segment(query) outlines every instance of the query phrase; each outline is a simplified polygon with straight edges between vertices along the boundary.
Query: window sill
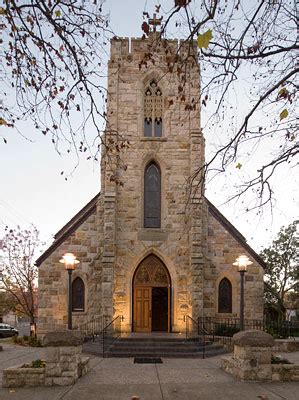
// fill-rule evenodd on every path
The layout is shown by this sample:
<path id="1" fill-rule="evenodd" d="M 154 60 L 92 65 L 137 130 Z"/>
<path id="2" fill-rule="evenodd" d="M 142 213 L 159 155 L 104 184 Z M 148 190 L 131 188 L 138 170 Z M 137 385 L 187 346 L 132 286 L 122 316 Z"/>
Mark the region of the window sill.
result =
<path id="1" fill-rule="evenodd" d="M 233 312 L 229 313 L 230 312 L 217 312 L 216 315 L 216 317 L 229 318 L 227 317 L 233 318 L 237 318 L 237 314 Z"/>
<path id="2" fill-rule="evenodd" d="M 142 137 L 141 136 L 140 141 L 148 142 L 146 141 L 151 142 L 155 141 L 160 142 L 167 142 L 168 139 L 164 137 Z"/>
<path id="3" fill-rule="evenodd" d="M 72 315 L 75 316 L 85 315 L 88 313 L 85 311 L 81 311 L 77 310 L 79 311 L 72 311 Z"/>

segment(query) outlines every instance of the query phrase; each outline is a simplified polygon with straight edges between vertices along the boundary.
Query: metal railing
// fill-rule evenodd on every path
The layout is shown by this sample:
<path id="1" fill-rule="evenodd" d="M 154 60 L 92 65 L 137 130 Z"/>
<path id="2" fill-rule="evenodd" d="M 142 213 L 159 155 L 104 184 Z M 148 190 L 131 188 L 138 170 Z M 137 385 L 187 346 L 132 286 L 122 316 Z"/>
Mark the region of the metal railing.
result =
<path id="1" fill-rule="evenodd" d="M 123 316 L 118 316 L 116 317 L 103 328 L 102 333 L 102 353 L 104 358 L 106 354 L 107 354 L 107 352 L 111 346 L 117 339 L 121 337 L 121 324 L 123 320 Z"/>
<path id="2" fill-rule="evenodd" d="M 299 336 L 299 322 L 280 321 L 276 321 L 264 319 L 257 320 L 255 319 L 244 319 L 244 330 L 262 330 L 270 334 L 275 338 L 294 338 Z M 199 323 L 211 336 L 211 334 L 217 339 L 222 339 L 224 343 L 228 343 L 234 334 L 240 331 L 240 318 L 230 318 L 208 317 L 199 317 Z"/>
<path id="3" fill-rule="evenodd" d="M 200 345 L 201 343 L 202 349 L 202 358 L 205 358 L 205 350 L 208 333 L 205 329 L 200 323 L 199 319 L 195 320 L 190 316 L 185 314 L 184 318 L 186 326 L 186 339 L 189 340 L 198 341 Z"/>
<path id="4" fill-rule="evenodd" d="M 94 341 L 97 339 L 101 339 L 102 333 L 103 330 L 106 325 L 108 318 L 108 316 L 99 316 L 101 317 L 96 317 L 87 322 L 83 324 L 78 328 L 83 338 L 84 342 L 90 341 Z"/>

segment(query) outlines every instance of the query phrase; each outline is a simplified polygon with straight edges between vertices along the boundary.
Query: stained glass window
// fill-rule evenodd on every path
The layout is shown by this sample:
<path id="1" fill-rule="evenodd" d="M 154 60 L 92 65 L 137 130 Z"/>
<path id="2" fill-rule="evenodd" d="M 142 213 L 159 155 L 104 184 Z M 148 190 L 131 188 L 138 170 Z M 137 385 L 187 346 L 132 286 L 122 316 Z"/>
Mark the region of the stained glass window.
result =
<path id="1" fill-rule="evenodd" d="M 161 174 L 160 169 L 155 162 L 150 162 L 147 166 L 145 170 L 144 181 L 144 228 L 160 228 L 161 224 Z"/>
<path id="2" fill-rule="evenodd" d="M 84 311 L 84 306 L 85 300 L 84 302 L 85 292 L 85 288 L 83 280 L 79 277 L 76 277 L 72 283 L 72 311 Z"/>
<path id="3" fill-rule="evenodd" d="M 218 296 L 218 312 L 221 313 L 231 313 L 232 311 L 232 286 L 230 282 L 227 278 L 223 278 L 220 283 L 219 285 Z"/>

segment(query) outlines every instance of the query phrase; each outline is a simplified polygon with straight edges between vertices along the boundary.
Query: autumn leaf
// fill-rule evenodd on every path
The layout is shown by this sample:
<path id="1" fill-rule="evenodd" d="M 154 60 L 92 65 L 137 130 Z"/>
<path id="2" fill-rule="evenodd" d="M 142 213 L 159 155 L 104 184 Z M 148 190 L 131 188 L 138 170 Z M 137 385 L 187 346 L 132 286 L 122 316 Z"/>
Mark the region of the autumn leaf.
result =
<path id="1" fill-rule="evenodd" d="M 1 117 L 0 120 L 0 127 L 2 125 L 6 126 L 7 124 L 6 120 L 5 119 Z"/>
<path id="2" fill-rule="evenodd" d="M 143 31 L 144 31 L 146 35 L 149 35 L 150 29 L 148 23 L 146 23 L 145 21 L 143 22 L 141 27 Z"/>
<path id="3" fill-rule="evenodd" d="M 286 109 L 284 109 L 280 114 L 280 121 L 286 118 L 287 118 L 288 114 L 288 110 Z"/>
<path id="4" fill-rule="evenodd" d="M 278 93 L 281 97 L 282 96 L 286 93 L 288 92 L 286 88 L 284 87 L 280 89 Z"/>
<path id="5" fill-rule="evenodd" d="M 236 166 L 237 169 L 241 169 L 242 165 L 240 162 L 236 165 Z"/>
<path id="6" fill-rule="evenodd" d="M 287 88 L 284 87 L 280 89 L 278 93 L 278 99 L 287 99 L 289 96 L 289 90 L 288 92 Z"/>
<path id="7" fill-rule="evenodd" d="M 191 0 L 175 0 L 175 7 L 186 7 Z"/>
<path id="8" fill-rule="evenodd" d="M 2 7 L 0 7 L 0 15 L 5 15 L 6 12 L 4 8 Z"/>
<path id="9" fill-rule="evenodd" d="M 55 15 L 57 18 L 61 17 L 61 12 L 62 11 L 58 10 L 56 12 L 55 10 Z"/>
<path id="10" fill-rule="evenodd" d="M 199 48 L 203 48 L 207 49 L 209 45 L 210 41 L 213 37 L 213 35 L 211 29 L 210 29 L 205 32 L 206 33 L 200 34 L 199 33 L 197 40 L 197 44 Z"/>

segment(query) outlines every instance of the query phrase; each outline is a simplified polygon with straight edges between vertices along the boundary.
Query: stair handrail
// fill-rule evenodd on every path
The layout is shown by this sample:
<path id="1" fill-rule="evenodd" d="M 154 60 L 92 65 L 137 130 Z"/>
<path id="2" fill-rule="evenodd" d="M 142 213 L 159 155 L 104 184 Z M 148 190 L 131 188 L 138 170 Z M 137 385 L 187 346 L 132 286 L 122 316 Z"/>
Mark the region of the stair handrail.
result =
<path id="1" fill-rule="evenodd" d="M 82 336 L 84 341 L 88 341 L 89 337 L 94 342 L 96 337 L 101 335 L 103 330 L 105 321 L 107 320 L 107 316 L 97 316 L 99 317 L 94 317 L 90 320 L 79 326 L 77 328 L 80 332 Z"/>
<path id="2" fill-rule="evenodd" d="M 108 330 L 112 327 L 112 339 L 110 343 L 108 343 L 109 347 L 108 346 L 108 350 L 114 342 L 120 337 L 121 337 L 121 323 L 124 319 L 122 315 L 118 315 L 113 319 L 103 328 L 102 333 L 102 352 L 103 358 L 105 357 L 107 342 L 108 337 L 109 338 L 108 334 Z M 119 326 L 119 330 L 115 329 L 115 325 Z"/>
<path id="3" fill-rule="evenodd" d="M 200 326 L 200 321 L 198 317 L 195 321 L 195 319 L 188 315 L 184 315 L 184 320 L 186 324 L 186 339 L 191 339 L 191 337 L 189 333 L 190 332 L 189 325 L 191 322 L 191 326 L 195 326 L 196 327 L 195 331 L 196 333 L 194 337 L 197 340 L 202 342 L 202 358 L 205 358 L 205 350 L 206 340 L 206 336 L 208 333 L 204 328 L 203 326 Z"/>

